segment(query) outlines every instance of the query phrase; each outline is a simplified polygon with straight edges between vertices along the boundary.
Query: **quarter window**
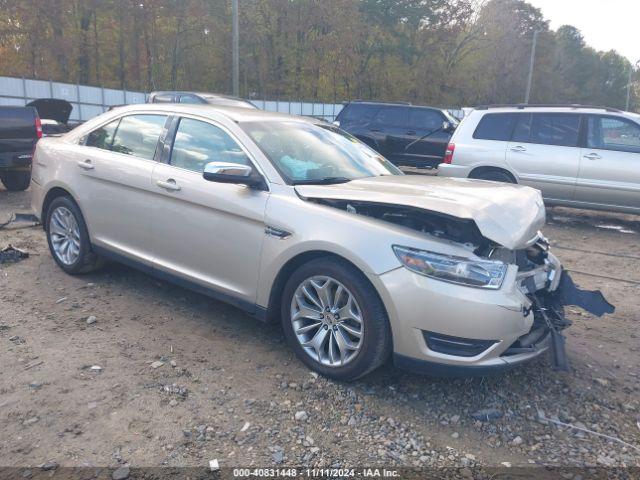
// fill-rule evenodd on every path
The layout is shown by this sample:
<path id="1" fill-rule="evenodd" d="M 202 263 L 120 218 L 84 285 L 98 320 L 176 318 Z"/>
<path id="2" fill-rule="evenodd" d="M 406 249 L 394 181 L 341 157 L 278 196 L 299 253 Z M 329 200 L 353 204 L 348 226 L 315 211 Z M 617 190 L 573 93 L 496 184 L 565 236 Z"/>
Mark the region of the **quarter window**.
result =
<path id="1" fill-rule="evenodd" d="M 509 113 L 497 113 L 493 114 L 487 114 L 483 116 L 476 129 L 473 135 L 473 138 L 477 139 L 503 141 L 509 141 L 515 124 L 516 115 Z"/>
<path id="2" fill-rule="evenodd" d="M 610 117 L 602 117 L 590 116 L 588 120 L 587 139 L 587 147 L 592 148 L 636 153 L 640 153 L 640 125 L 634 123 L 625 119 Z"/>
<path id="3" fill-rule="evenodd" d="M 150 160 L 154 158 L 155 151 L 167 117 L 159 115 L 130 115 L 122 118 L 115 134 L 111 150 L 118 153 L 134 156 Z"/>
<path id="4" fill-rule="evenodd" d="M 198 173 L 202 173 L 206 164 L 210 162 L 225 162 L 246 165 L 250 165 L 250 160 L 238 144 L 223 130 L 209 123 L 187 118 L 182 118 L 177 129 L 171 155 L 171 165 L 193 171 Z"/>
<path id="5" fill-rule="evenodd" d="M 120 118 L 117 119 L 95 130 L 88 134 L 85 145 L 107 150 L 111 150 L 112 145 L 115 132 L 120 121 Z"/>

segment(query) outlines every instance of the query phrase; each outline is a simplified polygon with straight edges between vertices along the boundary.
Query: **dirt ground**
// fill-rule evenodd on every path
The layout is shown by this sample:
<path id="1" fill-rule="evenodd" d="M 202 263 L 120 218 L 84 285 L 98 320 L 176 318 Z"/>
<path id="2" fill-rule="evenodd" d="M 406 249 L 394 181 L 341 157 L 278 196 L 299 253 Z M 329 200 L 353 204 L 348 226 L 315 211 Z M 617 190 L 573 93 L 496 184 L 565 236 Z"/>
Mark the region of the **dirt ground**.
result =
<path id="1" fill-rule="evenodd" d="M 640 466 L 640 346 L 638 324 L 640 317 L 640 217 L 556 208 L 549 210 L 545 233 L 581 288 L 600 289 L 617 308 L 615 314 L 599 319 L 570 307 L 569 316 L 575 324 L 566 332 L 571 372 L 554 372 L 548 357 L 498 377 L 465 379 L 436 379 L 403 372 L 388 365 L 352 385 L 333 382 L 311 373 L 289 351 L 278 326 L 262 324 L 231 307 L 113 263 L 98 273 L 77 277 L 65 275 L 50 257 L 42 229 L 17 223 L 0 230 L 0 249 L 9 243 L 30 253 L 28 260 L 0 266 L 0 466 L 38 467 L 49 461 L 61 466 L 205 466 L 217 458 L 221 466 L 361 466 L 460 467 L 464 477 L 485 466 Z M 0 225 L 14 212 L 28 212 L 28 192 L 10 193 L 0 189 Z M 491 418 L 480 421 L 473 416 L 484 408 Z M 545 421 L 540 416 L 577 427 L 571 428 Z"/>

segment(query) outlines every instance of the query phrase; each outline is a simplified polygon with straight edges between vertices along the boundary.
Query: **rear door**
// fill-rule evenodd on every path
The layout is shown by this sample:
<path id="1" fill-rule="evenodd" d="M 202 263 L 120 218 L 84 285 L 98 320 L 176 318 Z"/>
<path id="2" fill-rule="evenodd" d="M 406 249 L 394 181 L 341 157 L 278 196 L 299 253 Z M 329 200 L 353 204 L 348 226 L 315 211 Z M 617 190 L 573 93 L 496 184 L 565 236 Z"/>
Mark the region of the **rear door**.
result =
<path id="1" fill-rule="evenodd" d="M 634 121 L 616 116 L 600 115 L 588 115 L 586 122 L 586 131 L 584 147 L 581 151 L 579 176 L 576 187 L 575 200 L 594 204 L 629 207 L 640 210 L 640 125 Z"/>
<path id="2" fill-rule="evenodd" d="M 451 135 L 442 130 L 443 123 L 447 120 L 440 111 L 433 109 L 414 107 L 409 107 L 408 121 L 405 133 L 406 137 L 404 142 L 403 153 L 406 162 L 410 164 L 420 164 L 425 163 L 431 165 L 436 165 L 440 163 L 443 157 Z"/>
<path id="3" fill-rule="evenodd" d="M 506 152 L 506 162 L 518 175 L 520 183 L 539 189 L 546 200 L 573 200 L 580 159 L 580 149 L 578 145 L 581 115 L 572 113 L 535 113 L 519 113 L 513 135 Z"/>
<path id="4" fill-rule="evenodd" d="M 173 145 L 166 148 L 169 155 L 168 163 L 159 163 L 153 173 L 154 198 L 148 203 L 152 206 L 154 264 L 157 270 L 220 293 L 251 305 L 255 302 L 260 256 L 265 227 L 264 216 L 269 193 L 242 185 L 211 182 L 203 178 L 204 165 L 214 161 L 246 164 L 255 166 L 237 139 L 223 126 L 208 120 L 182 117 L 173 129 Z"/>
<path id="5" fill-rule="evenodd" d="M 117 119 L 89 133 L 86 137 L 84 144 L 70 153 L 73 166 L 82 177 L 77 183 L 76 193 L 95 245 L 105 248 L 122 256 L 150 264 L 152 259 L 151 248 L 151 207 L 154 196 L 151 179 L 160 139 L 163 135 L 167 116 L 162 114 L 132 114 Z"/>

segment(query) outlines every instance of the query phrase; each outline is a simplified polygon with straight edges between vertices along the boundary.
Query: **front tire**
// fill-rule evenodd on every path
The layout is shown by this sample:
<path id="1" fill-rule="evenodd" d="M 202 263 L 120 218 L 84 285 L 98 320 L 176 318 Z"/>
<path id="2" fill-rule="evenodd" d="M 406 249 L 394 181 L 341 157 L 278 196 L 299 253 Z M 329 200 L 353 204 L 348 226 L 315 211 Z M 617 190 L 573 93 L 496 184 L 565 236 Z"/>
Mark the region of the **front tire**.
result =
<path id="1" fill-rule="evenodd" d="M 90 239 L 85 221 L 77 204 L 69 197 L 56 197 L 51 203 L 47 211 L 45 223 L 48 243 L 50 251 L 55 261 L 67 274 L 79 274 L 91 272 L 101 267 L 105 262 L 92 251 Z"/>
<path id="2" fill-rule="evenodd" d="M 386 311 L 383 304 L 374 288 L 362 273 L 347 263 L 330 257 L 323 257 L 311 261 L 301 266 L 291 275 L 284 288 L 281 308 L 282 324 L 286 340 L 301 361 L 313 370 L 327 377 L 342 381 L 351 381 L 363 376 L 380 366 L 388 357 L 392 349 L 391 332 Z"/>
<path id="3" fill-rule="evenodd" d="M 7 190 L 12 191 L 22 191 L 26 190 L 29 186 L 31 178 L 31 172 L 15 171 L 6 172 L 0 173 L 0 179 Z"/>

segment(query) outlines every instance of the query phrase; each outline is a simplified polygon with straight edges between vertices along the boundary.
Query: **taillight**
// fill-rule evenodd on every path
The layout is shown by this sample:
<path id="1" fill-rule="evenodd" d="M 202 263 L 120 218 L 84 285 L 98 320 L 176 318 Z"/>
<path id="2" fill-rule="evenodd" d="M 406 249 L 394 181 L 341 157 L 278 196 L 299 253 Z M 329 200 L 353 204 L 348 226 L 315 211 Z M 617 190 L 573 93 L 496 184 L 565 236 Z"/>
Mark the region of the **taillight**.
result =
<path id="1" fill-rule="evenodd" d="M 451 164 L 452 162 L 455 149 L 455 144 L 451 143 L 449 143 L 446 149 L 445 154 L 443 159 L 443 163 L 447 164 Z"/>
<path id="2" fill-rule="evenodd" d="M 38 139 L 42 138 L 43 133 L 41 121 L 39 117 L 40 116 L 36 116 L 35 121 L 36 134 Z"/>

